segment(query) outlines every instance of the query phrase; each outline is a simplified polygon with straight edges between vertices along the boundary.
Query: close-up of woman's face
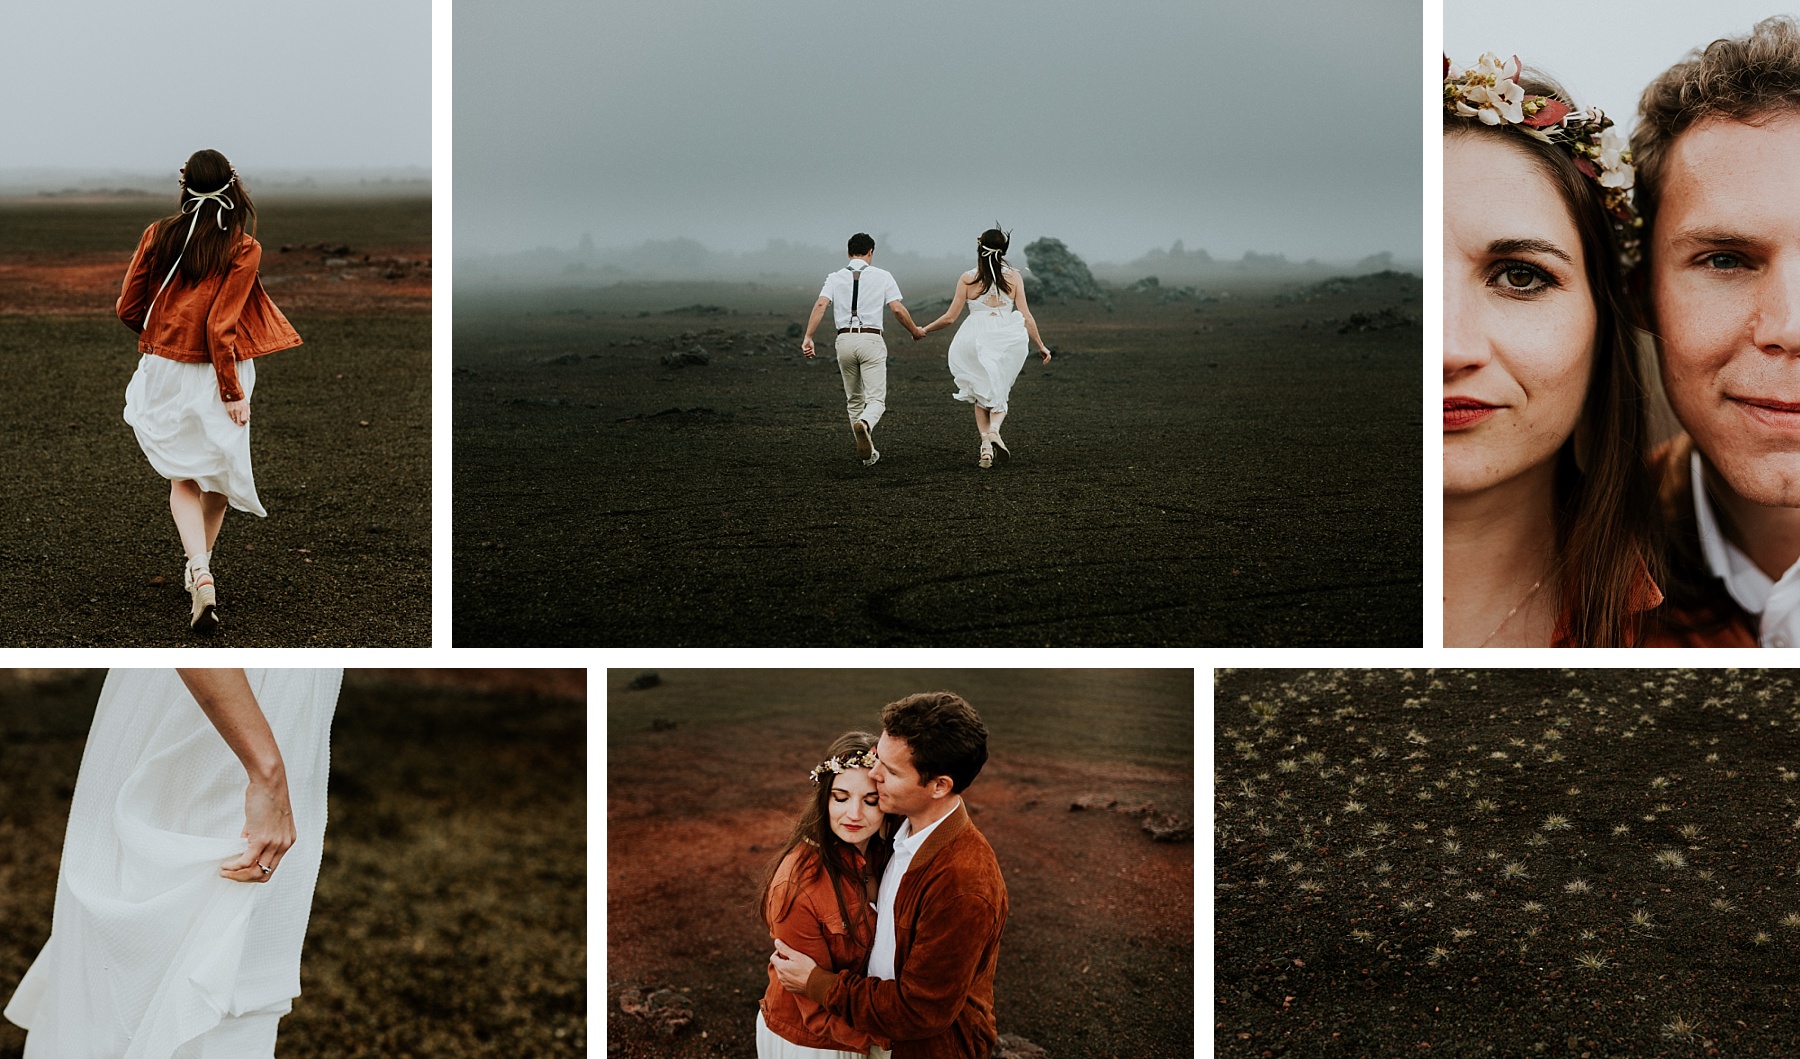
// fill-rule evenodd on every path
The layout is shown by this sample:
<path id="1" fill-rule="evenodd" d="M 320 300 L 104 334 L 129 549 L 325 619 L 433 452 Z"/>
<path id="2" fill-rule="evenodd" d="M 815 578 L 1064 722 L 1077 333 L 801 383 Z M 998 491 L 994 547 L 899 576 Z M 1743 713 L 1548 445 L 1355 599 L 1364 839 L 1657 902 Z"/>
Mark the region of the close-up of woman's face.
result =
<path id="1" fill-rule="evenodd" d="M 1549 462 L 1575 429 L 1586 394 L 1593 359 L 1597 318 L 1579 234 L 1557 187 L 1524 148 L 1479 131 L 1445 136 L 1443 427 L 1444 494 L 1466 496 L 1502 483 Z"/>
<path id="2" fill-rule="evenodd" d="M 844 842 L 860 845 L 876 832 L 882 819 L 876 788 L 867 769 L 853 769 L 834 775 L 827 806 L 831 830 Z"/>

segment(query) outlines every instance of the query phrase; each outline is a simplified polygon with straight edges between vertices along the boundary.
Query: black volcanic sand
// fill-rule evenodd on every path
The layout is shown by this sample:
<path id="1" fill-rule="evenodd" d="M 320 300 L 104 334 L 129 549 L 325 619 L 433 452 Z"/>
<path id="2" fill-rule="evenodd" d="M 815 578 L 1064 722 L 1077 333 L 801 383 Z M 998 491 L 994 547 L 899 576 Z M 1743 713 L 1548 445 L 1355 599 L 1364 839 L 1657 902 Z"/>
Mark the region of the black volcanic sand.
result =
<path id="1" fill-rule="evenodd" d="M 282 1022 L 279 1050 L 284 1059 L 388 1059 L 399 1056 L 484 1057 L 573 1057 L 586 1055 L 586 703 L 530 687 L 485 693 L 461 688 L 421 688 L 397 676 L 351 671 L 333 723 L 330 823 L 301 966 L 302 994 Z M 40 685 L 0 670 L 0 1006 L 5 1003 L 48 936 L 69 803 L 103 674 L 86 672 Z M 0 1018 L 0 1059 L 19 1059 L 26 1032 Z"/>
<path id="2" fill-rule="evenodd" d="M 781 847 L 809 790 L 806 774 L 829 741 L 845 730 L 876 728 L 880 705 L 916 691 L 949 687 L 976 705 L 990 731 L 990 760 L 967 793 L 973 821 L 993 847 L 1007 886 L 1011 915 L 1003 935 L 994 989 L 998 1033 L 1024 1037 L 1058 1059 L 1086 1056 L 1194 1056 L 1194 845 L 1190 842 L 1154 843 L 1130 814 L 1102 809 L 1070 811 L 1072 800 L 1091 794 L 1192 814 L 1193 671 L 661 671 L 657 688 L 627 690 L 635 671 L 607 675 L 608 1055 L 628 1059 L 754 1055 L 756 1007 L 768 984 L 769 937 L 754 909 L 762 874 Z M 620 1008 L 626 988 L 685 992 L 695 1019 L 671 1040 Z"/>
<path id="3" fill-rule="evenodd" d="M 0 520 L 0 643 L 9 646 L 429 646 L 431 639 L 430 317 L 423 313 L 382 315 L 305 312 L 283 305 L 305 344 L 258 359 L 252 415 L 254 474 L 267 519 L 228 511 L 213 559 L 223 625 L 218 635 L 205 640 L 188 634 L 189 597 L 182 587 L 184 555 L 168 510 L 168 483 L 151 468 L 121 416 L 124 391 L 136 365 L 135 337 L 108 313 L 0 313 L 0 451 L 0 491 L 7 497 L 6 518 Z M 123 244 L 127 257 L 144 219 L 128 211 L 69 207 L 29 230 L 33 248 Z M 335 231 L 357 236 L 364 212 L 323 205 L 264 214 L 263 241 Z M 429 239 L 429 209 L 402 214 Z M 395 220 L 385 212 L 381 237 L 395 236 Z"/>
<path id="4" fill-rule="evenodd" d="M 1215 1046 L 1221 1056 L 1767 1056 L 1792 1054 L 1800 1025 L 1800 699 L 1789 671 L 1420 671 L 1220 672 L 1216 688 L 1215 808 L 1216 964 Z"/>
<path id="5" fill-rule="evenodd" d="M 1037 307 L 1040 328 L 1059 356 L 1048 366 L 1026 362 L 1004 431 L 1015 458 L 982 472 L 970 406 L 949 400 L 948 331 L 918 343 L 889 335 L 889 410 L 875 433 L 882 461 L 866 469 L 855 458 L 828 328 L 818 360 L 802 360 L 788 326 L 803 324 L 814 290 L 658 285 L 506 295 L 459 294 L 454 357 L 454 637 L 458 646 L 1418 645 L 1422 630 L 1418 326 L 1338 334 L 1350 314 L 1399 307 L 1417 319 L 1418 281 L 1364 282 L 1306 303 L 1278 304 L 1268 290 L 1203 304 L 1121 292 L 1111 313 L 1091 302 Z M 703 366 L 665 367 L 664 355 L 699 348 L 711 359 Z"/>

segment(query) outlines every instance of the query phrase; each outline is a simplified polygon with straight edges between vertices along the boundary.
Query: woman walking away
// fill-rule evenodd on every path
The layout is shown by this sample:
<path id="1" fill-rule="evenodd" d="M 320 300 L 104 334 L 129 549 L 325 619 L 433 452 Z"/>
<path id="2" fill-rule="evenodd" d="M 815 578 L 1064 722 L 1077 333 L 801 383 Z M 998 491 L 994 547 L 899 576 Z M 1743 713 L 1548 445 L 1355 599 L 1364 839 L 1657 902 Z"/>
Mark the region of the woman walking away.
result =
<path id="1" fill-rule="evenodd" d="M 145 229 L 126 276 L 117 306 L 118 317 L 139 336 L 140 361 L 128 387 L 124 415 L 155 472 L 170 480 L 170 509 L 187 558 L 184 582 L 191 596 L 190 629 L 208 635 L 219 625 L 210 559 L 227 505 L 264 517 L 252 476 L 248 425 L 255 372 L 251 358 L 302 344 L 299 336 L 269 298 L 257 277 L 262 247 L 253 236 L 257 213 L 243 182 L 224 155 L 204 149 L 192 155 L 181 173 L 178 211 Z"/>
<path id="2" fill-rule="evenodd" d="M 1042 361 L 1047 364 L 1053 355 L 1040 337 L 1028 306 L 1021 275 L 1003 260 L 1010 240 L 997 226 L 979 236 L 977 266 L 960 277 L 948 308 L 942 317 L 925 326 L 919 336 L 952 325 L 967 304 L 971 316 L 955 334 L 948 355 L 950 369 L 959 388 L 952 398 L 973 404 L 980 440 L 978 465 L 984 469 L 1011 456 L 999 430 L 1008 410 L 1008 395 L 1029 351 L 1027 339 L 1036 343 Z"/>

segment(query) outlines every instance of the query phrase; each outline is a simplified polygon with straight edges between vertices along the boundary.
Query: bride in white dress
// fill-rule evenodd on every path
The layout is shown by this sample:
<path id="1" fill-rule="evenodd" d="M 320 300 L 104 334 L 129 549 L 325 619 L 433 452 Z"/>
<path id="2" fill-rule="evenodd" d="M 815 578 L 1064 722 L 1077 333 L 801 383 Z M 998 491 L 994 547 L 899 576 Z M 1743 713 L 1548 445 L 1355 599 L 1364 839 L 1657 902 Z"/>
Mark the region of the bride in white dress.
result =
<path id="1" fill-rule="evenodd" d="M 1028 340 L 1036 343 L 1041 360 L 1047 364 L 1053 356 L 1039 335 L 1028 305 L 1020 273 L 1005 263 L 1004 257 L 1010 238 L 996 227 L 983 233 L 978 240 L 977 268 L 961 275 L 948 308 L 942 317 L 925 326 L 917 337 L 953 324 L 966 305 L 971 316 L 955 334 L 948 355 L 950 369 L 959 388 L 952 398 L 973 404 L 980 440 L 978 464 L 984 469 L 1011 456 L 999 430 L 1007 413 L 1009 393 L 1029 352 Z"/>
<path id="2" fill-rule="evenodd" d="M 228 670 L 112 670 L 101 694 L 74 790 L 49 939 L 5 1008 L 5 1017 L 27 1030 L 24 1059 L 272 1059 L 279 1021 L 299 993 L 299 958 L 322 853 L 331 726 L 342 670 Z"/>

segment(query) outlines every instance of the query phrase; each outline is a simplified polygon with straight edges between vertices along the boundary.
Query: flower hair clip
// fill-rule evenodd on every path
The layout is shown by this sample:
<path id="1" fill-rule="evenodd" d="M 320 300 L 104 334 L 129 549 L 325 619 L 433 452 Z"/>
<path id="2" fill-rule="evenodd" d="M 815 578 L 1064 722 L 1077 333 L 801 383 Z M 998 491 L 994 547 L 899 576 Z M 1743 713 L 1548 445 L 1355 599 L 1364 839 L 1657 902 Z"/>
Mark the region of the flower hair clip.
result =
<path id="1" fill-rule="evenodd" d="M 818 784 L 822 775 L 826 773 L 839 774 L 852 769 L 873 767 L 877 760 L 875 752 L 873 748 L 858 754 L 854 754 L 831 758 L 813 769 L 810 774 L 811 783 Z"/>
<path id="2" fill-rule="evenodd" d="M 1484 53 L 1474 66 L 1464 71 L 1444 56 L 1444 103 L 1447 114 L 1474 119 L 1491 126 L 1512 125 L 1528 136 L 1566 150 L 1577 169 L 1599 186 L 1604 207 L 1611 219 L 1624 267 L 1629 270 L 1640 260 L 1640 222 L 1630 195 L 1636 179 L 1628 139 L 1598 107 L 1579 111 L 1550 96 L 1527 94 L 1518 79 L 1522 66 L 1516 55 L 1508 62 L 1491 53 Z"/>

